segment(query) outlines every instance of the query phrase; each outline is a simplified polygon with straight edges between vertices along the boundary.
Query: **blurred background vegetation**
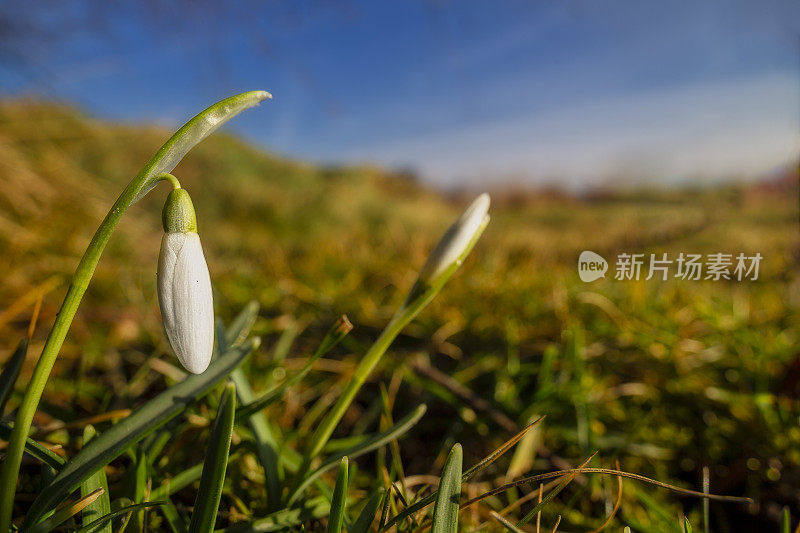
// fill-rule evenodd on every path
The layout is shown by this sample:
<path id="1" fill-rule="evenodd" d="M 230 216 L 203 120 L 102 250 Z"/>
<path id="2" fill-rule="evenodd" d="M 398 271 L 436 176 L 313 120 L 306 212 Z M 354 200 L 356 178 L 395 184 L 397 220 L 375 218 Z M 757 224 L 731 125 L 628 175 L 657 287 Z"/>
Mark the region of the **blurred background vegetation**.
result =
<path id="1" fill-rule="evenodd" d="M 800 387 L 797 176 L 793 169 L 756 183 L 686 188 L 593 189 L 580 194 L 522 188 L 493 190 L 492 222 L 471 256 L 442 293 L 401 336 L 337 431 L 339 438 L 380 424 L 382 393 L 396 420 L 424 401 L 428 414 L 398 445 L 408 483 L 424 484 L 439 471 L 453 442 L 463 443 L 466 465 L 472 464 L 537 416 L 548 418 L 518 450 L 464 490 L 471 496 L 513 476 L 576 464 L 598 449 L 594 464 L 611 467 L 618 458 L 623 469 L 698 490 L 703 467 L 709 467 L 711 492 L 750 496 L 757 502 L 751 506 L 711 503 L 713 531 L 753 531 L 776 526 L 783 505 L 800 516 Z M 315 364 L 313 372 L 266 413 L 293 448 L 329 403 L 403 297 L 436 239 L 471 197 L 469 193 L 444 195 L 407 174 L 357 166 L 317 166 L 274 156 L 223 132 L 198 146 L 174 172 L 195 200 L 200 231 L 213 279 L 217 314 L 227 321 L 252 298 L 263 306 L 254 331 L 264 337 L 264 347 L 252 358 L 248 374 L 256 391 L 302 365 L 332 322 L 345 313 L 356 326 L 345 344 Z M 98 223 L 122 187 L 170 134 L 160 127 L 116 125 L 91 118 L 75 108 L 29 100 L 0 102 L 0 307 L 0 362 L 25 334 L 38 301 L 42 307 L 20 383 L 29 375 L 75 266 Z M 35 422 L 37 439 L 71 449 L 78 446 L 83 418 L 139 405 L 173 378 L 176 362 L 162 333 L 154 284 L 164 190 L 156 190 L 125 217 L 105 252 L 50 379 Z M 577 279 L 577 255 L 587 248 L 611 259 L 619 253 L 761 253 L 764 258 L 758 281 L 614 281 L 611 269 L 606 279 L 587 284 Z M 628 481 L 614 528 L 629 525 L 640 531 L 674 531 L 680 510 L 699 524 L 700 502 Z M 601 524 L 616 496 L 616 479 L 581 477 L 544 510 L 545 525 L 562 515 L 561 531 L 585 531 Z M 261 504 L 257 461 L 246 453 L 229 468 L 229 483 L 238 488 L 222 495 L 221 517 L 235 523 Z M 152 466 L 164 477 L 201 460 L 203 450 L 179 439 Z M 383 453 L 357 461 L 364 476 L 353 479 L 353 490 L 365 490 L 388 459 Z M 123 478 L 128 459 L 120 458 L 107 469 L 112 486 Z M 199 406 L 196 435 L 207 435 L 205 406 Z M 472 525 L 489 519 L 477 506 L 466 513 Z M 32 498 L 37 484 L 22 475 L 21 490 Z M 525 487 L 505 495 L 511 502 L 536 489 Z M 194 495 L 189 488 L 174 499 L 190 506 Z M 236 498 L 243 486 L 250 498 L 246 505 Z"/>

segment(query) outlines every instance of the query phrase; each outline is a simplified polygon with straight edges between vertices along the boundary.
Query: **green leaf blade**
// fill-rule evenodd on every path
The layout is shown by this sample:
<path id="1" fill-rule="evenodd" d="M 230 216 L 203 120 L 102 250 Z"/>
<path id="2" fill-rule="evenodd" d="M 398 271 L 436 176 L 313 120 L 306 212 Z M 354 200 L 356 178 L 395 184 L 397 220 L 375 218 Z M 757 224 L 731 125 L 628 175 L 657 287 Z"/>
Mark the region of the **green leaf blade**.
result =
<path id="1" fill-rule="evenodd" d="M 384 498 L 385 490 L 377 490 L 372 494 L 354 523 L 350 529 L 350 533 L 368 533 L 377 513 L 381 503 Z"/>
<path id="2" fill-rule="evenodd" d="M 458 520 L 463 458 L 463 452 L 460 444 L 455 444 L 449 454 L 442 473 L 433 514 L 433 519 L 431 533 L 458 533 Z"/>
<path id="3" fill-rule="evenodd" d="M 223 393 L 211 433 L 209 446 L 206 454 L 204 466 L 189 528 L 189 533 L 209 533 L 213 532 L 224 483 L 234 422 L 236 403 L 236 392 L 234 383 L 228 383 Z"/>
<path id="4" fill-rule="evenodd" d="M 115 518 L 135 511 L 152 507 L 164 505 L 164 502 L 147 502 L 143 503 L 130 505 L 109 513 L 99 518 L 75 531 L 74 533 L 90 533 L 101 530 L 106 524 L 110 525 Z"/>
<path id="5" fill-rule="evenodd" d="M 273 511 L 277 510 L 280 504 L 282 473 L 279 456 L 279 447 L 278 442 L 264 414 L 260 412 L 255 412 L 248 417 L 247 421 L 253 434 L 257 455 L 265 473 L 267 497 L 269 509 Z M 231 374 L 231 379 L 235 384 L 238 398 L 242 404 L 250 403 L 256 398 L 244 371 L 240 367 Z"/>
<path id="6" fill-rule="evenodd" d="M 81 485 L 81 496 L 85 498 L 98 489 L 103 489 L 103 492 L 98 499 L 83 509 L 81 517 L 83 525 L 87 525 L 99 518 L 111 513 L 111 509 L 110 500 L 108 492 L 108 484 L 105 469 L 102 468 L 85 480 Z M 92 425 L 88 425 L 84 428 L 83 437 L 83 444 L 84 446 L 96 436 L 96 431 Z M 99 525 L 92 529 L 86 530 L 92 533 L 112 533 L 111 523 L 107 522 Z"/>
<path id="7" fill-rule="evenodd" d="M 24 451 L 32 457 L 37 459 L 48 466 L 57 471 L 61 469 L 65 463 L 64 459 L 36 441 L 29 437 L 26 440 Z M 12 428 L 5 424 L 0 424 L 0 438 L 7 441 L 11 438 Z"/>
<path id="8" fill-rule="evenodd" d="M 236 347 L 245 341 L 257 319 L 260 308 L 259 302 L 251 300 L 244 307 L 225 330 L 224 337 L 218 339 L 219 344 L 223 339 L 227 349 L 220 350 L 224 353 L 232 347 Z"/>
<path id="9" fill-rule="evenodd" d="M 257 105 L 265 99 L 271 98 L 271 94 L 265 91 L 250 91 L 227 98 L 207 108 L 195 116 L 186 123 L 166 142 L 146 165 L 140 173 L 136 180 L 137 187 L 130 205 L 138 201 L 157 185 L 160 176 L 165 173 L 171 172 L 189 151 L 225 123 L 243 111 Z"/>
<path id="10" fill-rule="evenodd" d="M 344 522 L 346 499 L 348 480 L 348 469 L 349 461 L 347 457 L 343 457 L 341 461 L 334 489 L 329 518 L 326 530 L 326 533 L 340 533 Z"/>
<path id="11" fill-rule="evenodd" d="M 15 351 L 4 366 L 0 376 L 0 416 L 2 416 L 7 401 L 10 397 L 21 370 L 27 354 L 28 343 L 28 339 L 23 339 L 18 345 Z"/>
<path id="12" fill-rule="evenodd" d="M 246 416 L 241 413 L 242 407 L 238 407 L 236 413 L 237 422 L 247 421 L 253 434 L 257 455 L 265 473 L 268 508 L 273 511 L 278 509 L 280 502 L 281 481 L 283 477 L 278 456 L 278 444 L 265 416 L 261 413 L 254 412 Z M 233 320 L 228 328 L 222 328 L 217 337 L 219 349 L 224 352 L 231 347 L 236 347 L 247 337 L 257 318 L 260 306 L 257 301 L 251 300 Z M 236 391 L 240 404 L 244 406 L 254 401 L 256 397 L 242 368 L 237 368 L 230 376 L 236 387 Z"/>
<path id="13" fill-rule="evenodd" d="M 781 521 L 780 529 L 781 533 L 790 533 L 791 527 L 791 516 L 789 508 L 785 506 L 782 510 Z"/>
<path id="14" fill-rule="evenodd" d="M 53 514 L 43 521 L 29 529 L 23 529 L 27 533 L 48 533 L 78 513 L 97 500 L 103 493 L 103 489 L 98 489 L 84 498 L 83 497 L 69 505 L 64 506 L 56 510 Z"/>

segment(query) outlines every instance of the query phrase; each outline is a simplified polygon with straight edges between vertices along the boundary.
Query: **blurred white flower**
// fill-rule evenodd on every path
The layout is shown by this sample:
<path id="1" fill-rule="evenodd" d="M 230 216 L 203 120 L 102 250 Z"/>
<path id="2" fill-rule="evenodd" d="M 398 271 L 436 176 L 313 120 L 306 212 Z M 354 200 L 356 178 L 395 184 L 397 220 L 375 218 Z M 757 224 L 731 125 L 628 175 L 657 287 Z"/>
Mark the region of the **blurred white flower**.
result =
<path id="1" fill-rule="evenodd" d="M 426 262 L 420 271 L 419 281 L 429 284 L 436 279 L 454 263 L 460 264 L 478 235 L 488 222 L 489 218 L 488 211 L 490 203 L 490 196 L 484 192 L 474 200 L 464 212 L 445 233 L 429 256 Z"/>
<path id="2" fill-rule="evenodd" d="M 188 194 L 181 188 L 171 192 L 164 209 L 164 227 L 166 232 L 162 238 L 157 275 L 158 298 L 165 330 L 169 341 L 178 359 L 189 372 L 199 374 L 206 370 L 211 360 L 214 337 L 214 316 L 211 283 L 199 236 L 196 231 L 194 212 Z"/>

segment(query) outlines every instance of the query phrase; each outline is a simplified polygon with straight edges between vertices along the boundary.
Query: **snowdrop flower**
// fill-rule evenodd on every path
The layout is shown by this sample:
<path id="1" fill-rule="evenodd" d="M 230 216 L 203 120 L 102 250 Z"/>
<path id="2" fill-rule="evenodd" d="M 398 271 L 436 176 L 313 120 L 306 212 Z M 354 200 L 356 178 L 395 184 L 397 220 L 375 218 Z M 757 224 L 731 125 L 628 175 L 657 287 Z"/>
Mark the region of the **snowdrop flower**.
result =
<path id="1" fill-rule="evenodd" d="M 430 285 L 442 274 L 455 263 L 459 266 L 489 221 L 488 209 L 490 204 L 489 194 L 483 193 L 475 199 L 465 211 L 445 233 L 429 256 L 419 274 L 419 282 Z"/>
<path id="2" fill-rule="evenodd" d="M 176 188 L 169 194 L 162 213 L 162 220 L 165 233 L 162 238 L 157 275 L 158 298 L 167 337 L 179 361 L 190 373 L 199 374 L 204 372 L 209 365 L 212 353 L 214 336 L 214 313 L 210 277 L 197 230 L 195 213 L 190 196 L 184 189 Z"/>

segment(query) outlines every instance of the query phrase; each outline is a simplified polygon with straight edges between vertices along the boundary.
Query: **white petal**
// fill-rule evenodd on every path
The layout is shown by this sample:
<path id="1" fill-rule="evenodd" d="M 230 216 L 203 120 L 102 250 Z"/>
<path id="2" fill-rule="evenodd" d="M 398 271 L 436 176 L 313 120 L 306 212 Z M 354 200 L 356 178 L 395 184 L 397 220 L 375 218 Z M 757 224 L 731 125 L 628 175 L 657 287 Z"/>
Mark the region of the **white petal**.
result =
<path id="1" fill-rule="evenodd" d="M 202 373 L 209 365 L 212 353 L 214 336 L 214 318 L 212 293 L 209 273 L 198 234 L 193 232 L 183 233 L 165 233 L 162 239 L 157 278 L 158 294 L 162 317 L 167 337 L 176 355 L 184 367 L 190 372 L 197 374 Z"/>
<path id="2" fill-rule="evenodd" d="M 426 282 L 430 282 L 435 279 L 460 258 L 472 241 L 475 234 L 481 227 L 488 216 L 487 214 L 490 203 L 489 194 L 483 193 L 475 199 L 454 224 L 448 229 L 432 252 L 419 274 L 419 279 Z"/>

